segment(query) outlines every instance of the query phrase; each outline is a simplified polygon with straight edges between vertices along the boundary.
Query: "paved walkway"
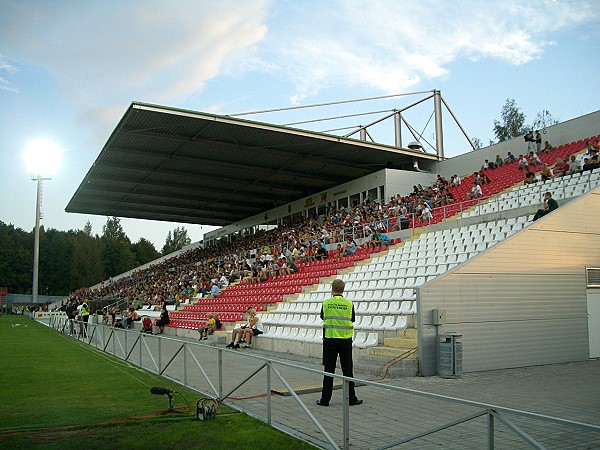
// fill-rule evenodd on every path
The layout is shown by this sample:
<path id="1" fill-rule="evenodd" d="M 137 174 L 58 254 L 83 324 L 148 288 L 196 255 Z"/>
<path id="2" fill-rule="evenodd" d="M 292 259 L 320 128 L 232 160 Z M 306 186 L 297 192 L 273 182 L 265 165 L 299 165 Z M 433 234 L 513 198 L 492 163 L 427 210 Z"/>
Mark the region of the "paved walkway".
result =
<path id="1" fill-rule="evenodd" d="M 394 448 L 426 449 L 479 449 L 487 447 L 487 419 L 485 415 L 398 446 L 397 442 L 481 412 L 485 408 L 414 394 L 413 390 L 467 400 L 600 426 L 600 359 L 581 362 L 463 374 L 460 378 L 418 377 L 383 380 L 357 387 L 357 394 L 365 404 L 350 408 L 350 447 L 357 449 Z M 320 396 L 319 386 L 322 380 L 320 360 L 312 358 L 299 358 L 252 349 L 229 350 L 183 339 L 160 339 L 155 336 L 145 336 L 141 352 L 136 347 L 129 359 L 136 365 L 141 354 L 143 366 L 156 372 L 155 361 L 163 368 L 168 364 L 165 375 L 174 379 L 185 380 L 187 384 L 209 394 L 219 387 L 217 356 L 220 349 L 223 372 L 222 384 L 228 403 L 265 419 L 270 401 L 273 420 L 277 425 L 321 446 L 327 446 L 324 430 L 339 447 L 343 447 L 342 391 L 336 389 L 329 407 L 319 407 L 314 403 Z M 600 433 L 547 421 L 542 421 L 507 413 L 501 413 L 508 423 L 495 419 L 495 449 L 531 448 L 528 443 L 510 430 L 509 425 L 514 424 L 542 443 L 545 448 L 572 449 L 600 448 Z M 266 396 L 268 381 L 272 390 L 303 389 L 298 400 L 290 395 Z M 269 365 L 269 374 L 262 358 L 275 358 L 282 362 Z M 356 378 L 370 380 L 371 373 L 355 373 Z M 128 347 L 134 345 L 136 335 L 128 334 Z M 187 353 L 180 350 L 184 341 L 187 345 Z M 146 352 L 153 352 L 154 360 L 148 356 Z M 237 386 L 254 373 L 250 380 Z M 394 386 L 405 390 L 393 390 Z M 317 418 L 318 426 L 311 418 Z"/>

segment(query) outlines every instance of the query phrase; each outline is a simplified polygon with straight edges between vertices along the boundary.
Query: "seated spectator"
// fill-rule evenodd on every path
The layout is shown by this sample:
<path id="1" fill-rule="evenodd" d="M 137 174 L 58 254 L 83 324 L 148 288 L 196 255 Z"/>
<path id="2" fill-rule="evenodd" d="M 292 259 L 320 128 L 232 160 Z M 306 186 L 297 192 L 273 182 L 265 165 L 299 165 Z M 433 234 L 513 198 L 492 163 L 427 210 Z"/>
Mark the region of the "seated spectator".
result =
<path id="1" fill-rule="evenodd" d="M 221 290 L 219 287 L 217 282 L 213 280 L 210 292 L 212 298 L 219 296 L 221 294 Z"/>
<path id="2" fill-rule="evenodd" d="M 433 219 L 432 210 L 427 203 L 424 202 L 420 211 L 420 218 L 421 222 L 429 222 Z"/>
<path id="3" fill-rule="evenodd" d="M 527 185 L 536 183 L 537 181 L 535 174 L 531 171 L 528 171 L 526 174 L 524 181 L 524 184 Z"/>
<path id="4" fill-rule="evenodd" d="M 280 261 L 282 261 L 280 270 L 280 274 L 283 275 L 290 275 L 290 274 L 298 272 L 298 268 L 290 256 L 290 258 L 285 258 Z"/>
<path id="5" fill-rule="evenodd" d="M 567 174 L 571 175 L 576 174 L 581 172 L 581 168 L 580 164 L 577 160 L 576 155 L 571 155 L 569 162 L 568 161 L 569 167 L 568 172 Z"/>
<path id="6" fill-rule="evenodd" d="M 315 253 L 315 259 L 319 261 L 325 259 L 327 259 L 329 255 L 327 250 L 325 246 L 324 245 L 319 245 Z"/>
<path id="7" fill-rule="evenodd" d="M 538 166 L 542 164 L 542 163 L 538 155 L 532 151 L 530 151 L 528 161 L 529 159 L 529 166 Z"/>
<path id="8" fill-rule="evenodd" d="M 224 272 L 219 279 L 218 282 L 219 287 L 222 288 L 227 287 L 229 284 L 229 280 L 226 276 Z"/>
<path id="9" fill-rule="evenodd" d="M 163 309 L 158 320 L 156 321 L 156 325 L 159 329 L 159 332 L 155 334 L 162 334 L 164 330 L 164 326 L 170 323 L 170 321 L 168 313 L 166 304 L 163 304 Z"/>
<path id="10" fill-rule="evenodd" d="M 479 185 L 483 186 L 484 185 L 491 182 L 491 180 L 487 175 L 487 174 L 482 171 L 480 171 L 473 174 L 475 175 L 475 179 Z"/>
<path id="11" fill-rule="evenodd" d="M 585 157 L 584 159 L 581 169 L 582 167 L 582 172 L 589 171 L 593 170 L 590 163 L 590 158 Z"/>
<path id="12" fill-rule="evenodd" d="M 593 170 L 597 169 L 600 167 L 600 163 L 597 150 L 596 152 L 595 150 L 594 154 L 590 160 L 590 169 Z"/>
<path id="13" fill-rule="evenodd" d="M 497 157 L 496 158 L 495 163 L 497 167 L 502 167 L 504 165 L 504 161 L 500 155 L 499 154 L 495 156 Z"/>
<path id="14" fill-rule="evenodd" d="M 548 141 L 544 141 L 544 146 L 541 152 L 544 153 L 549 153 L 554 150 L 554 148 Z"/>
<path id="15" fill-rule="evenodd" d="M 507 164 L 513 163 L 515 160 L 515 158 L 513 154 L 509 151 L 507 154 L 507 158 L 505 158 L 504 163 Z"/>
<path id="16" fill-rule="evenodd" d="M 527 170 L 529 166 L 529 164 L 527 160 L 522 156 L 524 155 L 519 155 L 518 162 L 517 160 L 519 170 Z"/>
<path id="17" fill-rule="evenodd" d="M 349 256 L 355 254 L 358 249 L 358 246 L 356 242 L 352 238 L 348 237 L 346 243 L 344 250 L 344 256 Z"/>
<path id="18" fill-rule="evenodd" d="M 553 178 L 553 174 L 552 170 L 548 165 L 544 163 L 542 166 L 542 169 L 540 173 L 541 180 L 544 182 L 552 179 Z"/>
<path id="19" fill-rule="evenodd" d="M 473 198 L 482 197 L 483 193 L 480 185 L 475 181 L 473 181 L 473 185 L 470 192 L 466 194 L 469 198 Z"/>
<path id="20" fill-rule="evenodd" d="M 558 204 L 556 200 L 552 198 L 552 194 L 549 192 L 544 193 L 544 205 L 543 209 L 539 209 L 533 217 L 533 221 L 535 221 L 558 208 Z"/>
<path id="21" fill-rule="evenodd" d="M 567 160 L 563 161 L 561 158 L 557 158 L 556 163 L 555 163 L 553 172 L 554 174 L 553 178 L 563 177 L 561 176 L 567 175 L 569 169 L 569 165 Z"/>
<path id="22" fill-rule="evenodd" d="M 481 170 L 483 170 L 494 169 L 495 167 L 494 163 L 492 163 L 487 159 L 485 159 L 484 163 L 482 166 Z"/>
<path id="23" fill-rule="evenodd" d="M 248 310 L 249 318 L 247 323 L 241 327 L 233 330 L 231 342 L 225 347 L 230 348 L 240 348 L 240 343 L 245 343 L 244 348 L 250 348 L 251 341 L 253 337 L 263 334 L 263 325 L 254 308 L 249 308 Z"/>
<path id="24" fill-rule="evenodd" d="M 371 236 L 371 240 L 367 242 L 367 246 L 372 248 L 379 247 L 387 247 L 391 241 L 391 239 L 385 234 L 381 232 L 377 233 L 373 233 Z"/>
<path id="25" fill-rule="evenodd" d="M 217 330 L 221 328 L 221 323 L 219 319 L 217 314 L 213 313 L 208 313 L 208 319 L 204 327 L 199 328 L 199 336 L 198 340 L 205 340 Z"/>
<path id="26" fill-rule="evenodd" d="M 449 187 L 457 187 L 461 185 L 461 178 L 457 175 L 456 174 L 452 176 L 450 180 Z"/>
<path id="27" fill-rule="evenodd" d="M 585 143 L 586 147 L 586 152 L 585 154 L 589 156 L 593 156 L 592 155 L 594 148 L 594 147 L 590 141 L 586 141 Z"/>
<path id="28" fill-rule="evenodd" d="M 344 251 L 344 247 L 341 245 L 343 244 L 337 244 L 335 252 L 335 257 L 338 258 L 342 258 L 344 255 L 345 257 Z"/>
<path id="29" fill-rule="evenodd" d="M 272 280 L 276 280 L 277 276 L 279 273 L 280 265 L 274 260 L 269 264 L 268 269 L 268 273 Z"/>

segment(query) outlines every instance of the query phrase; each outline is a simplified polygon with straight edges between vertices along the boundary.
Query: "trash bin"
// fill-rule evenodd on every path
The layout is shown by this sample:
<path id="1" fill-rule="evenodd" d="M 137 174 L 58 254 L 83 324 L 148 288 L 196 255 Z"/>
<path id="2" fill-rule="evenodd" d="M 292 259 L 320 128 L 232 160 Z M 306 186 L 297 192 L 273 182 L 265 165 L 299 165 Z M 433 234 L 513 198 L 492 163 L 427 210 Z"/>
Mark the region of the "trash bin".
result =
<path id="1" fill-rule="evenodd" d="M 460 376 L 462 372 L 462 334 L 451 332 L 439 334 L 438 351 L 438 375 L 445 378 L 456 378 Z"/>

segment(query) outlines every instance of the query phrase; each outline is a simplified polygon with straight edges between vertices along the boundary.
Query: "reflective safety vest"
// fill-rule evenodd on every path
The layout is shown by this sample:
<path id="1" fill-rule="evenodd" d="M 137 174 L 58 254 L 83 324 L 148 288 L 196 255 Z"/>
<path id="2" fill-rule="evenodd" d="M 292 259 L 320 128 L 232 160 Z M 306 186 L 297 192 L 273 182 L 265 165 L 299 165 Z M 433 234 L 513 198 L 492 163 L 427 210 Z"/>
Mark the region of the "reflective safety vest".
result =
<path id="1" fill-rule="evenodd" d="M 86 302 L 82 304 L 81 312 L 81 316 L 88 316 L 90 315 L 89 308 Z"/>
<path id="2" fill-rule="evenodd" d="M 323 314 L 324 338 L 350 339 L 353 337 L 353 332 L 352 313 L 353 307 L 351 301 L 346 299 L 340 295 L 337 295 L 324 301 L 323 306 Z"/>

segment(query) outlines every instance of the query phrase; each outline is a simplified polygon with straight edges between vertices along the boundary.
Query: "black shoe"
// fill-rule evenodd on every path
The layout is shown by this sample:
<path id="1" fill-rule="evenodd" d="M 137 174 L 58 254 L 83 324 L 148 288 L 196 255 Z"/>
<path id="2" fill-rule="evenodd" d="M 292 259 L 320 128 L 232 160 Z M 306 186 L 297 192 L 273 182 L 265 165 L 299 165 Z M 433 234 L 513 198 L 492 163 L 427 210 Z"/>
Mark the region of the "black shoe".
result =
<path id="1" fill-rule="evenodd" d="M 239 343 L 237 344 L 236 344 L 232 347 L 235 349 L 239 349 L 240 347 Z"/>
<path id="2" fill-rule="evenodd" d="M 328 401 L 324 401 L 320 399 L 316 401 L 316 404 L 320 406 L 325 406 L 325 407 L 329 406 L 329 402 Z"/>
<path id="3" fill-rule="evenodd" d="M 353 400 L 352 399 L 349 403 L 350 406 L 361 405 L 363 402 L 363 400 L 357 399 Z"/>
<path id="4" fill-rule="evenodd" d="M 232 348 L 234 347 L 234 343 L 232 342 L 228 344 L 227 343 L 226 348 Z"/>
<path id="5" fill-rule="evenodd" d="M 241 339 L 241 341 L 240 339 L 238 343 L 245 343 L 246 342 L 245 339 Z"/>

